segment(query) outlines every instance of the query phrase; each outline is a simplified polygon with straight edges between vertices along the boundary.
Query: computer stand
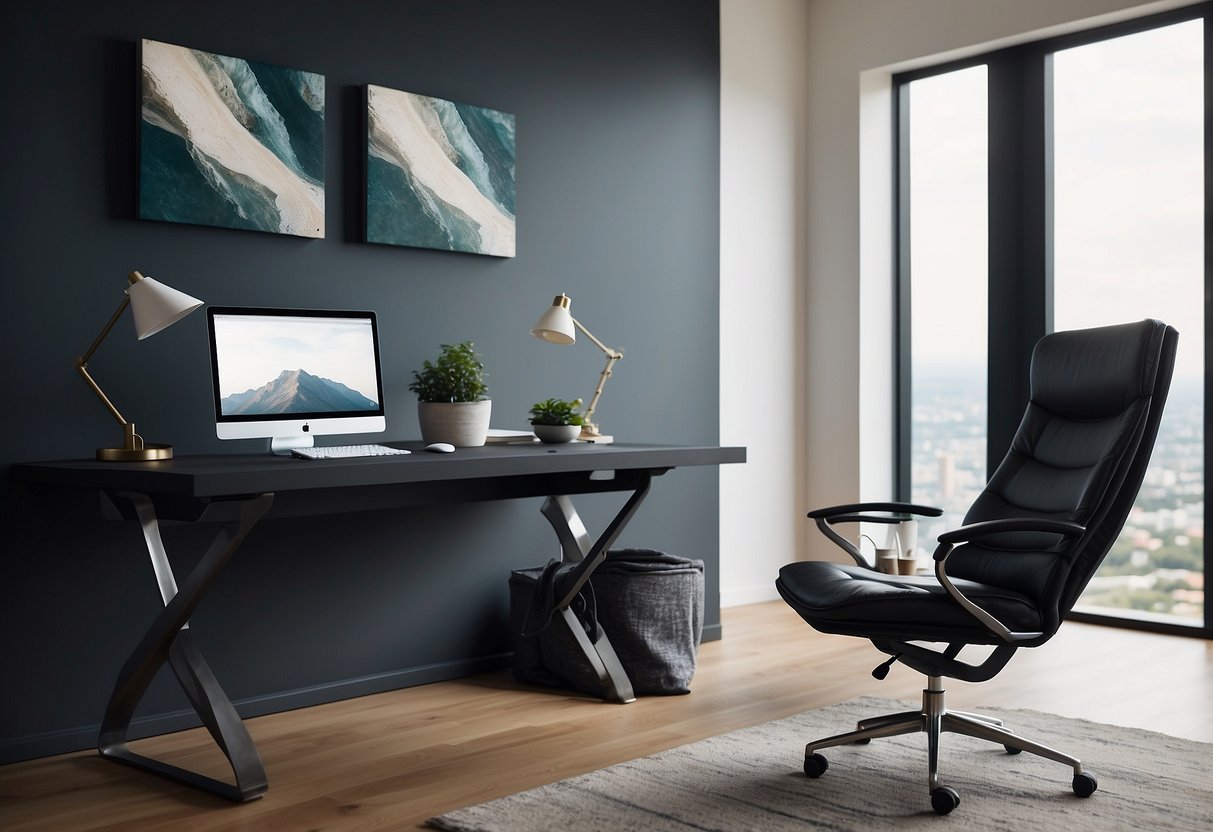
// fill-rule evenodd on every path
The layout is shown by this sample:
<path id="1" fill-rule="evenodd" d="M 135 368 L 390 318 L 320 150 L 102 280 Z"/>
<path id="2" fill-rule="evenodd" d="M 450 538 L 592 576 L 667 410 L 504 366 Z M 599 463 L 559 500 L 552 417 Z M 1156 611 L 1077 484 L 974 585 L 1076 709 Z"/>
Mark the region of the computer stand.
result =
<path id="1" fill-rule="evenodd" d="M 298 448 L 309 448 L 314 447 L 314 437 L 311 433 L 288 436 L 276 436 L 270 438 L 270 453 L 276 456 L 290 456 L 293 449 Z"/>

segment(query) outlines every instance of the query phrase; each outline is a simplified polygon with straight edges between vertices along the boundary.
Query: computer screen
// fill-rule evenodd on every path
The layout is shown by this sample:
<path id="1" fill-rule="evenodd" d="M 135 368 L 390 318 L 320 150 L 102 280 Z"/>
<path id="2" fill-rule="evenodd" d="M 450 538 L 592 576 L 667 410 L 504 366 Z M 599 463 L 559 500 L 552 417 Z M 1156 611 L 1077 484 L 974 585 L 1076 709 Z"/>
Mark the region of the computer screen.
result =
<path id="1" fill-rule="evenodd" d="M 292 448 L 310 447 L 316 435 L 353 434 L 384 431 L 385 424 L 376 319 L 373 312 L 220 307 L 208 308 L 216 434 L 221 439 L 270 438 L 273 452 L 285 454 Z"/>

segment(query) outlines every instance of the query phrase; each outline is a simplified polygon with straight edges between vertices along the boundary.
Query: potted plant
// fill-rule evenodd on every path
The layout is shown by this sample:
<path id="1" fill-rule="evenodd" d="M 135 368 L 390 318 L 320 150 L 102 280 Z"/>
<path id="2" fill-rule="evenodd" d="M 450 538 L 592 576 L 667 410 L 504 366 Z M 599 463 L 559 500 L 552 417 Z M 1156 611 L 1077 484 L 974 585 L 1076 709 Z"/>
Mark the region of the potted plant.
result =
<path id="1" fill-rule="evenodd" d="M 536 436 L 544 443 L 566 443 L 578 438 L 585 418 L 579 411 L 582 402 L 580 398 L 569 401 L 554 398 L 550 398 L 544 401 L 534 404 L 530 410 L 532 428 Z"/>
<path id="2" fill-rule="evenodd" d="M 471 340 L 455 344 L 443 344 L 437 361 L 424 360 L 421 370 L 413 370 L 414 379 L 408 389 L 418 395 L 418 415 L 423 440 L 427 443 L 444 442 L 459 447 L 476 447 L 485 445 L 491 413 L 491 401 L 487 397 L 484 365 Z"/>

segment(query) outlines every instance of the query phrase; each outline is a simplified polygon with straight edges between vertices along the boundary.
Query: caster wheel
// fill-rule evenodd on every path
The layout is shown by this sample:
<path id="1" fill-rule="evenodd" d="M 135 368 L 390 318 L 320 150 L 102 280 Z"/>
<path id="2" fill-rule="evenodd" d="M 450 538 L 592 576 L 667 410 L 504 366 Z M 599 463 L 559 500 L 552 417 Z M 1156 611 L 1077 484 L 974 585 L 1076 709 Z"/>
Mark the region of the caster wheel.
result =
<path id="1" fill-rule="evenodd" d="M 828 768 L 828 759 L 819 753 L 815 753 L 806 757 L 804 763 L 804 773 L 810 778 L 815 779 L 821 776 Z"/>
<path id="2" fill-rule="evenodd" d="M 1004 748 L 1008 755 L 1016 755 L 1021 753 L 1022 749 L 1012 746 L 1004 744 Z"/>
<path id="3" fill-rule="evenodd" d="M 871 743 L 871 738 L 866 738 L 858 740 L 851 744 L 858 745 L 866 745 Z"/>
<path id="4" fill-rule="evenodd" d="M 1089 772 L 1083 772 L 1074 776 L 1072 783 L 1073 793 L 1079 797 L 1085 798 L 1090 796 L 1098 789 L 1098 782 L 1096 777 Z"/>
<path id="5" fill-rule="evenodd" d="M 931 792 L 930 798 L 933 810 L 939 815 L 947 815 L 959 805 L 960 801 L 960 796 L 955 790 L 947 786 L 940 786 Z"/>

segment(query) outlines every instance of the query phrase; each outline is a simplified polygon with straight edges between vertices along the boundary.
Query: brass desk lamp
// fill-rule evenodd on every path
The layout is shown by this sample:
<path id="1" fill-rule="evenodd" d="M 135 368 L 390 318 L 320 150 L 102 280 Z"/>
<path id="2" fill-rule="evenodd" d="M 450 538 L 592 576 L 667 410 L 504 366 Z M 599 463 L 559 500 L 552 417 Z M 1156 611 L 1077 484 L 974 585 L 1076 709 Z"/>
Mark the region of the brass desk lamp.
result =
<path id="1" fill-rule="evenodd" d="M 126 420 L 88 372 L 88 362 L 129 305 L 132 309 L 137 339 L 142 340 L 168 327 L 203 304 L 198 300 L 133 270 L 128 277 L 130 284 L 121 303 L 84 355 L 74 360 L 77 371 L 118 422 L 124 428 L 124 443 L 122 447 L 102 448 L 96 450 L 97 459 L 105 461 L 140 461 L 172 459 L 172 445 L 146 443 L 136 431 L 134 423 Z"/>

